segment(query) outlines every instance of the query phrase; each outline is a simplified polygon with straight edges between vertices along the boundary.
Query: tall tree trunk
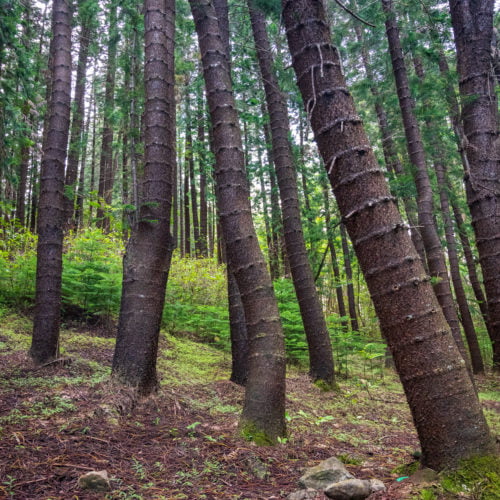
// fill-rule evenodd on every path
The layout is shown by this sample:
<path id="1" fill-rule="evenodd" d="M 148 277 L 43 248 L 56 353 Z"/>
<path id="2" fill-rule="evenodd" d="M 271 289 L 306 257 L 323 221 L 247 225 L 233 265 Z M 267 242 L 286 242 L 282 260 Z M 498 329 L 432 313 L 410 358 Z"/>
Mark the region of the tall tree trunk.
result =
<path id="1" fill-rule="evenodd" d="M 207 193 L 207 175 L 208 165 L 206 165 L 205 144 L 205 138 L 203 94 L 202 90 L 200 88 L 197 105 L 197 115 L 198 127 L 197 131 L 198 151 L 198 162 L 200 171 L 199 178 L 200 206 L 200 220 L 199 225 L 200 229 L 199 233 L 199 251 L 201 257 L 208 257 L 208 216 Z"/>
<path id="2" fill-rule="evenodd" d="M 83 21 L 79 38 L 79 49 L 76 78 L 75 86 L 75 90 L 68 156 L 65 178 L 65 224 L 66 228 L 75 227 L 74 211 L 77 187 L 78 169 L 78 165 L 82 149 L 82 128 L 84 117 L 84 102 L 88 53 L 91 35 L 90 24 L 93 21 L 87 16 L 80 14 Z"/>
<path id="3" fill-rule="evenodd" d="M 81 228 L 83 225 L 83 208 L 85 193 L 85 177 L 87 154 L 88 149 L 87 144 L 89 136 L 90 124 L 90 114 L 92 106 L 92 102 L 95 98 L 95 94 L 93 92 L 87 113 L 86 122 L 83 135 L 83 146 L 80 164 L 77 199 L 76 207 L 74 216 L 77 228 Z"/>
<path id="4" fill-rule="evenodd" d="M 342 74 L 339 53 L 331 44 L 331 34 L 326 19 L 323 3 L 316 0 L 283 0 L 283 18 L 297 80 L 332 187 L 367 283 L 383 333 L 388 341 L 407 397 L 422 447 L 422 461 L 426 466 L 440 470 L 472 455 L 491 452 L 492 440 L 473 385 L 463 359 L 456 346 L 427 276 L 372 151 Z"/>
<path id="5" fill-rule="evenodd" d="M 347 284 L 347 291 L 349 315 L 350 319 L 351 330 L 355 331 L 359 331 L 359 327 L 356 308 L 356 303 L 354 289 L 352 268 L 351 263 L 349 246 L 346 232 L 344 224 L 340 223 L 340 229 L 344 266 Z"/>
<path id="6" fill-rule="evenodd" d="M 475 234 L 487 300 L 491 328 L 493 336 L 493 363 L 496 370 L 500 372 L 500 212 L 498 208 L 500 204 L 500 136 L 498 124 L 498 112 L 495 91 L 495 78 L 491 62 L 491 44 L 493 33 L 493 20 L 494 4 L 493 0 L 457 0 L 449 2 L 457 52 L 457 66 L 459 77 L 459 87 L 462 100 L 462 118 L 465 143 L 463 144 L 467 157 L 469 167 L 466 171 L 466 195 L 472 218 L 472 224 Z"/>
<path id="7" fill-rule="evenodd" d="M 184 161 L 184 188 L 183 199 L 184 207 L 183 211 L 184 219 L 184 256 L 190 257 L 191 253 L 191 226 L 190 209 L 189 196 L 190 192 L 189 183 L 189 169 L 190 157 L 192 157 L 192 146 L 190 130 L 190 123 L 188 122 L 186 126 L 186 133 Z"/>
<path id="8" fill-rule="evenodd" d="M 427 170 L 424 150 L 418 123 L 413 112 L 413 105 L 409 87 L 408 78 L 400 42 L 399 32 L 392 6 L 392 0 L 382 0 L 382 4 L 386 17 L 386 28 L 393 69 L 406 138 L 407 147 L 418 195 L 417 200 L 419 225 L 426 252 L 428 266 L 431 275 L 435 280 L 434 289 L 445 316 L 451 328 L 454 339 L 465 361 L 469 365 L 469 359 L 462 339 L 459 321 L 451 290 L 444 254 L 433 218 L 433 201 L 432 190 Z"/>
<path id="9" fill-rule="evenodd" d="M 51 96 L 47 113 L 49 117 L 43 143 L 39 209 L 37 227 L 38 234 L 35 312 L 32 341 L 29 353 L 35 364 L 40 365 L 51 361 L 57 357 L 59 352 L 59 339 L 61 292 L 63 230 L 64 206 L 64 166 L 66 161 L 70 114 L 71 90 L 71 13 L 67 0 L 53 0 L 52 20 L 51 63 L 50 69 L 51 81 Z"/>
<path id="10" fill-rule="evenodd" d="M 447 244 L 450 269 L 452 280 L 464 330 L 471 357 L 471 361 L 473 373 L 484 373 L 484 366 L 475 328 L 463 286 L 461 277 L 454 233 L 453 223 L 451 217 L 448 196 L 446 190 L 446 173 L 444 165 L 436 161 L 435 166 L 438 183 L 441 208 L 441 214 L 443 219 Z"/>
<path id="11" fill-rule="evenodd" d="M 244 307 L 249 345 L 248 370 L 244 407 L 240 425 L 243 433 L 262 443 L 274 442 L 286 433 L 285 414 L 285 366 L 284 341 L 277 304 L 264 257 L 260 249 L 252 220 L 248 186 L 245 171 L 241 135 L 232 89 L 229 68 L 214 7 L 210 0 L 191 0 L 190 3 L 198 36 L 203 66 L 207 97 L 213 129 L 213 140 L 216 163 L 215 173 L 216 183 L 216 193 L 221 225 L 226 246 L 229 267 L 234 273 Z"/>
<path id="12" fill-rule="evenodd" d="M 140 208 L 138 224 L 133 228 L 124 259 L 124 270 L 121 307 L 117 340 L 113 361 L 112 375 L 121 382 L 137 389 L 140 394 L 149 394 L 157 387 L 156 363 L 160 325 L 165 296 L 165 292 L 173 246 L 170 230 L 170 217 L 173 189 L 172 180 L 175 161 L 174 37 L 175 31 L 175 4 L 173 0 L 144 0 L 144 17 L 145 32 L 144 38 L 145 56 L 144 80 L 145 86 L 145 145 L 143 187 L 143 202 Z"/>
<path id="13" fill-rule="evenodd" d="M 370 91 L 375 101 L 375 109 L 380 130 L 382 144 L 382 148 L 387 169 L 390 174 L 400 176 L 405 174 L 403 167 L 399 159 L 391 131 L 389 127 L 387 116 L 380 93 L 374 83 L 370 87 Z M 404 196 L 402 199 L 406 214 L 410 227 L 412 240 L 425 268 L 427 269 L 427 264 L 425 256 L 425 249 L 421 235 L 417 227 L 417 210 L 415 202 L 412 197 Z M 376 82 L 371 68 L 367 49 L 363 39 L 361 27 L 356 23 L 355 29 L 357 40 L 361 45 L 361 53 L 363 64 L 367 78 L 370 82 Z"/>
<path id="14" fill-rule="evenodd" d="M 330 252 L 333 271 L 335 282 L 335 288 L 337 300 L 339 314 L 342 318 L 345 318 L 347 314 L 344 300 L 343 291 L 341 283 L 342 283 L 333 234 L 331 219 L 329 197 L 326 178 L 323 185 L 323 191 L 325 211 L 325 219 L 327 234 L 327 239 Z M 341 323 L 342 326 L 346 331 L 348 327 L 347 321 L 343 319 Z"/>
<path id="15" fill-rule="evenodd" d="M 468 271 L 469 280 L 479 307 L 491 341 L 493 344 L 493 333 L 489 325 L 489 314 L 486 300 L 477 272 L 475 260 L 472 251 L 471 246 L 464 223 L 463 217 L 456 201 L 451 197 L 451 203 L 453 212 L 458 234 L 461 242 Z"/>
<path id="16" fill-rule="evenodd" d="M 189 180 L 190 186 L 191 208 L 193 223 L 193 233 L 195 256 L 200 258 L 200 232 L 198 212 L 197 191 L 195 182 L 194 153 L 193 148 L 192 137 L 190 137 L 191 149 L 191 153 L 189 157 Z M 189 131 L 190 136 L 191 136 L 191 131 Z"/>
<path id="17" fill-rule="evenodd" d="M 103 121 L 101 151 L 99 170 L 99 182 L 98 189 L 99 205 L 97 209 L 97 226 L 107 231 L 110 229 L 110 220 L 107 213 L 108 207 L 111 202 L 113 186 L 113 149 L 112 151 L 114 133 L 113 126 L 114 96 L 115 84 L 116 62 L 117 43 L 119 37 L 117 29 L 117 0 L 111 0 L 110 4 L 109 17 L 108 59 L 107 61 Z"/>
<path id="18" fill-rule="evenodd" d="M 287 107 L 278 84 L 273 68 L 272 53 L 266 29 L 264 14 L 251 5 L 253 0 L 249 0 L 248 4 L 254 40 L 270 118 L 272 149 L 282 208 L 284 237 L 293 281 L 308 345 L 310 368 L 309 373 L 313 381 L 322 381 L 328 388 L 334 383 L 334 368 L 332 350 L 329 334 L 308 257 L 303 235 L 295 171 L 294 171 L 291 147 L 288 137 L 290 132 Z"/>

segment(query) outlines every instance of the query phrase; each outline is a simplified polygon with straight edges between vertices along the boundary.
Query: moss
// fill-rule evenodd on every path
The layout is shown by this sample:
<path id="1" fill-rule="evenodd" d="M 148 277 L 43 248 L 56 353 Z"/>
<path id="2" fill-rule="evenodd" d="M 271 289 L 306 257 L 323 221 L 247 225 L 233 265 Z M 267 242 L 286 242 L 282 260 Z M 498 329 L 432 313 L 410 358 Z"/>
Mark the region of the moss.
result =
<path id="1" fill-rule="evenodd" d="M 324 380 L 320 379 L 318 379 L 313 382 L 315 386 L 319 388 L 321 391 L 326 392 L 334 391 L 335 392 L 340 392 L 340 389 L 338 385 L 334 382 L 328 382 Z"/>
<path id="2" fill-rule="evenodd" d="M 253 442 L 259 446 L 272 446 L 277 443 L 277 439 L 271 436 L 263 430 L 258 427 L 254 422 L 248 421 L 241 421 L 239 429 L 240 435 L 245 439 Z"/>
<path id="3" fill-rule="evenodd" d="M 460 495 L 465 493 L 471 497 L 483 500 L 500 500 L 500 456 L 478 456 L 462 461 L 457 469 L 443 473 L 440 483 L 445 492 Z"/>
<path id="4" fill-rule="evenodd" d="M 407 464 L 403 464 L 398 466 L 391 471 L 392 473 L 401 475 L 402 476 L 410 476 L 416 472 L 419 468 L 420 467 L 420 463 L 419 461 L 415 461 Z"/>

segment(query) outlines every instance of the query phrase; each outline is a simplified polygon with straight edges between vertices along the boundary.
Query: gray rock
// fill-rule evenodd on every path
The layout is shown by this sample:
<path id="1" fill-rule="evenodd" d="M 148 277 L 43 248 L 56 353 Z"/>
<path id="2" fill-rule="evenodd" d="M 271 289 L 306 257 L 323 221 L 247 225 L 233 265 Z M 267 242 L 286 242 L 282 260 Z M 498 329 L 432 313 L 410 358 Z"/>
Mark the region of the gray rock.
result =
<path id="1" fill-rule="evenodd" d="M 92 471 L 85 474 L 81 476 L 78 480 L 78 486 L 83 489 L 86 489 L 96 491 L 106 491 L 110 489 L 110 485 L 108 477 L 108 474 L 106 470 L 100 471 Z"/>
<path id="2" fill-rule="evenodd" d="M 324 492 L 328 497 L 334 500 L 363 500 L 368 497 L 371 493 L 369 480 L 351 479 L 333 483 L 326 488 Z"/>
<path id="3" fill-rule="evenodd" d="M 309 488 L 306 489 L 298 490 L 289 494 L 287 497 L 287 500 L 313 500 L 316 498 L 317 492 L 316 490 Z"/>
<path id="4" fill-rule="evenodd" d="M 386 491 L 386 487 L 383 482 L 377 479 L 371 479 L 369 480 L 370 484 L 370 489 L 371 493 L 377 492 L 380 491 Z"/>
<path id="5" fill-rule="evenodd" d="M 345 480 L 354 478 L 354 476 L 348 472 L 343 463 L 335 457 L 331 457 L 318 465 L 307 470 L 299 480 L 299 485 L 303 488 L 312 488 L 318 490 L 322 490 L 334 483 Z"/>

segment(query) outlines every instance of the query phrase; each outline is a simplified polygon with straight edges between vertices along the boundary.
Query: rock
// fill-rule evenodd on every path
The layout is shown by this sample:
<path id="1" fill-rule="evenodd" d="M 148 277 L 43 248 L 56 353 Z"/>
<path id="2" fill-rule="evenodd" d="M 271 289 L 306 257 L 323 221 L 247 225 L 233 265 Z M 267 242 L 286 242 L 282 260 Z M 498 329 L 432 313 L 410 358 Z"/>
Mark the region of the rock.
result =
<path id="1" fill-rule="evenodd" d="M 310 488 L 318 490 L 322 490 L 334 483 L 345 480 L 354 478 L 354 476 L 348 472 L 342 462 L 335 457 L 331 457 L 314 467 L 307 469 L 303 476 L 299 480 L 299 485 L 303 488 Z"/>
<path id="2" fill-rule="evenodd" d="M 328 497 L 334 500 L 363 500 L 371 494 L 370 484 L 370 480 L 350 479 L 349 479 L 333 483 L 326 488 L 324 492 Z"/>
<path id="3" fill-rule="evenodd" d="M 409 479 L 412 483 L 417 484 L 430 484 L 438 481 L 438 474 L 434 470 L 427 468 L 423 468 L 418 470 L 413 474 L 411 475 Z"/>
<path id="4" fill-rule="evenodd" d="M 266 480 L 269 478 L 270 474 L 268 466 L 257 457 L 256 456 L 252 456 L 247 459 L 247 465 L 249 472 L 257 478 L 257 479 Z"/>
<path id="5" fill-rule="evenodd" d="M 85 474 L 81 476 L 78 480 L 78 486 L 83 489 L 86 489 L 96 491 L 106 491 L 110 489 L 110 485 L 108 477 L 108 474 L 106 470 L 100 471 L 92 471 Z"/>
<path id="6" fill-rule="evenodd" d="M 316 499 L 317 491 L 311 488 L 307 488 L 307 489 L 298 490 L 289 494 L 287 497 L 287 500 L 312 500 Z"/>
<path id="7" fill-rule="evenodd" d="M 370 489 L 371 493 L 382 491 L 386 491 L 386 487 L 383 482 L 377 479 L 371 479 L 369 480 L 370 484 Z"/>

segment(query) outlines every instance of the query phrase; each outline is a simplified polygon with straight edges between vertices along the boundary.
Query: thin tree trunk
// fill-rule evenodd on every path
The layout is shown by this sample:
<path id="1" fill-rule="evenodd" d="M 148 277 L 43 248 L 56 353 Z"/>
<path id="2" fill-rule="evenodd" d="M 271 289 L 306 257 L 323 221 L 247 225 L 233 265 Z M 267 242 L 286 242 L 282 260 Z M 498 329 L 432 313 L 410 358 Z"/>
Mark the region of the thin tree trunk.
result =
<path id="1" fill-rule="evenodd" d="M 347 316 L 343 293 L 341 276 L 340 273 L 333 234 L 333 230 L 331 226 L 331 219 L 329 197 L 326 179 L 323 185 L 323 192 L 325 211 L 325 220 L 327 235 L 328 246 L 330 251 L 331 259 L 335 282 L 335 288 L 339 313 L 340 317 L 344 318 Z M 348 328 L 348 322 L 343 318 L 341 324 L 346 331 Z"/>
<path id="2" fill-rule="evenodd" d="M 208 169 L 208 165 L 206 165 L 205 144 L 204 112 L 203 99 L 203 92 L 200 90 L 198 98 L 197 108 L 197 115 L 198 127 L 197 131 L 198 151 L 198 162 L 200 171 L 199 178 L 200 206 L 200 221 L 199 248 L 200 256 L 206 258 L 208 255 L 208 209 L 206 192 L 207 190 L 207 179 L 206 170 Z"/>
<path id="3" fill-rule="evenodd" d="M 399 37 L 399 32 L 392 6 L 392 0 L 382 0 L 383 9 L 386 15 L 386 27 L 397 91 L 403 122 L 410 161 L 413 167 L 413 173 L 418 195 L 417 200 L 419 224 L 426 252 L 428 266 L 431 275 L 435 280 L 434 289 L 445 316 L 451 328 L 454 339 L 466 363 L 470 365 L 469 359 L 462 339 L 459 321 L 451 290 L 444 254 L 433 218 L 433 201 L 432 190 L 427 170 L 424 150 L 418 123 L 413 112 L 413 105 L 409 87 L 408 78 Z"/>
<path id="4" fill-rule="evenodd" d="M 455 464 L 463 458 L 492 451 L 492 440 L 472 382 L 413 244 L 371 148 L 342 74 L 339 53 L 331 44 L 331 35 L 322 2 L 314 0 L 283 0 L 283 17 L 296 77 L 332 187 L 367 283 L 384 335 L 390 346 L 400 378 L 404 387 L 422 447 L 422 464 L 438 470 Z"/>
<path id="5" fill-rule="evenodd" d="M 359 331 L 359 327 L 356 308 L 356 304 L 353 281 L 353 276 L 351 264 L 350 253 L 345 227 L 343 223 L 340 226 L 340 230 L 344 263 L 344 267 L 347 284 L 346 288 L 347 288 L 348 305 L 351 329 L 353 331 Z"/>
<path id="6" fill-rule="evenodd" d="M 191 145 L 191 150 L 188 163 L 189 169 L 189 177 L 191 204 L 191 208 L 193 223 L 193 233 L 195 256 L 200 258 L 200 232 L 198 212 L 197 195 L 197 191 L 195 182 L 194 159 L 193 143 L 192 142 L 191 130 L 189 130 L 189 141 Z"/>
<path id="7" fill-rule="evenodd" d="M 92 106 L 92 102 L 95 98 L 94 92 L 91 97 L 91 101 L 88 109 L 86 123 L 83 135 L 83 147 L 80 165 L 77 200 L 74 219 L 75 217 L 77 228 L 81 228 L 83 225 L 83 208 L 85 192 L 85 177 L 87 154 L 88 149 L 87 144 L 89 136 L 90 122 L 90 115 Z"/>
<path id="8" fill-rule="evenodd" d="M 68 154 L 68 158 L 65 177 L 65 225 L 67 229 L 76 226 L 75 222 L 74 213 L 77 186 L 78 170 L 78 165 L 82 149 L 82 129 L 84 117 L 84 102 L 88 53 L 91 35 L 90 28 L 91 19 L 87 16 L 80 14 L 83 21 L 79 38 L 79 51 L 75 87 L 75 92 L 73 106 L 73 111 Z"/>
<path id="9" fill-rule="evenodd" d="M 489 314 L 486 300 L 477 272 L 475 259 L 472 251 L 471 246 L 460 210 L 456 201 L 452 197 L 451 203 L 458 232 L 461 242 L 468 271 L 469 279 L 483 318 L 490 339 L 493 346 L 494 339 L 492 330 L 489 325 Z"/>
<path id="10" fill-rule="evenodd" d="M 190 158 L 192 155 L 192 147 L 190 131 L 190 123 L 188 122 L 186 126 L 186 133 L 184 161 L 184 198 L 183 196 L 184 208 L 183 212 L 184 218 L 184 256 L 190 257 L 191 253 L 191 223 L 190 212 L 189 195 L 190 191 L 189 182 L 189 168 Z"/>
<path id="11" fill-rule="evenodd" d="M 284 341 L 277 304 L 265 260 L 259 247 L 251 215 L 248 185 L 245 171 L 241 135 L 233 96 L 229 69 L 215 10 L 210 0 L 191 0 L 190 4 L 195 22 L 203 65 L 207 96 L 213 130 L 213 142 L 216 161 L 215 175 L 216 181 L 216 196 L 219 209 L 220 221 L 226 246 L 229 267 L 234 273 L 244 307 L 249 345 L 248 370 L 244 407 L 240 423 L 242 433 L 261 443 L 276 442 L 277 438 L 285 435 L 285 366 Z"/>
<path id="12" fill-rule="evenodd" d="M 457 66 L 459 77 L 459 87 L 462 100 L 462 117 L 464 137 L 464 148 L 468 164 L 465 174 L 467 201 L 470 209 L 483 276 L 490 320 L 489 324 L 493 337 L 493 362 L 495 370 L 500 371 L 500 209 L 500 134 L 498 124 L 498 111 L 495 90 L 495 78 L 491 60 L 491 43 L 493 35 L 493 24 L 494 2 L 490 0 L 478 0 L 473 2 L 469 0 L 449 1 L 457 51 Z"/>
<path id="13" fill-rule="evenodd" d="M 124 271 L 120 317 L 112 373 L 121 383 L 134 387 L 141 394 L 148 394 L 157 388 L 156 362 L 160 325 L 173 246 L 170 230 L 170 217 L 173 189 L 172 180 L 175 162 L 174 38 L 175 30 L 175 4 L 173 0 L 144 0 L 144 17 L 145 32 L 144 38 L 145 56 L 144 80 L 145 86 L 145 159 L 142 194 L 144 203 L 140 207 L 138 224 L 133 228 L 124 259 Z"/>
<path id="14" fill-rule="evenodd" d="M 484 366 L 475 328 L 463 286 L 460 271 L 452 220 L 450 213 L 449 201 L 446 190 L 446 174 L 444 165 L 436 161 L 435 166 L 438 183 L 441 208 L 441 214 L 443 219 L 447 244 L 450 269 L 452 280 L 464 330 L 471 358 L 472 369 L 474 374 L 484 373 Z"/>
<path id="15" fill-rule="evenodd" d="M 59 355 L 59 339 L 61 292 L 63 229 L 64 207 L 64 166 L 66 161 L 70 114 L 71 90 L 71 13 L 67 0 L 53 0 L 52 22 L 51 63 L 50 69 L 51 81 L 51 96 L 47 113 L 49 117 L 43 144 L 40 196 L 37 229 L 38 234 L 35 312 L 32 341 L 29 353 L 35 364 L 40 365 L 51 361 Z"/>
<path id="16" fill-rule="evenodd" d="M 116 0 L 111 0 L 110 4 L 109 19 L 108 60 L 107 60 L 103 122 L 101 152 L 99 168 L 99 182 L 98 189 L 99 205 L 97 209 L 97 226 L 108 232 L 110 228 L 110 220 L 107 214 L 108 208 L 111 201 L 113 186 L 113 153 L 112 149 L 114 133 L 113 126 L 114 96 L 115 84 L 116 62 L 117 43 L 118 39 L 117 24 L 117 4 Z"/>
<path id="17" fill-rule="evenodd" d="M 309 373 L 313 381 L 320 381 L 330 388 L 334 381 L 334 367 L 331 343 L 322 308 L 316 288 L 313 273 L 309 262 L 303 234 L 296 179 L 293 163 L 291 147 L 288 137 L 290 131 L 287 108 L 274 72 L 271 48 L 266 30 L 264 14 L 252 6 L 251 0 L 248 3 L 254 40 L 270 118 L 272 151 L 281 200 L 284 236 L 291 273 L 308 345 L 310 367 Z"/>

